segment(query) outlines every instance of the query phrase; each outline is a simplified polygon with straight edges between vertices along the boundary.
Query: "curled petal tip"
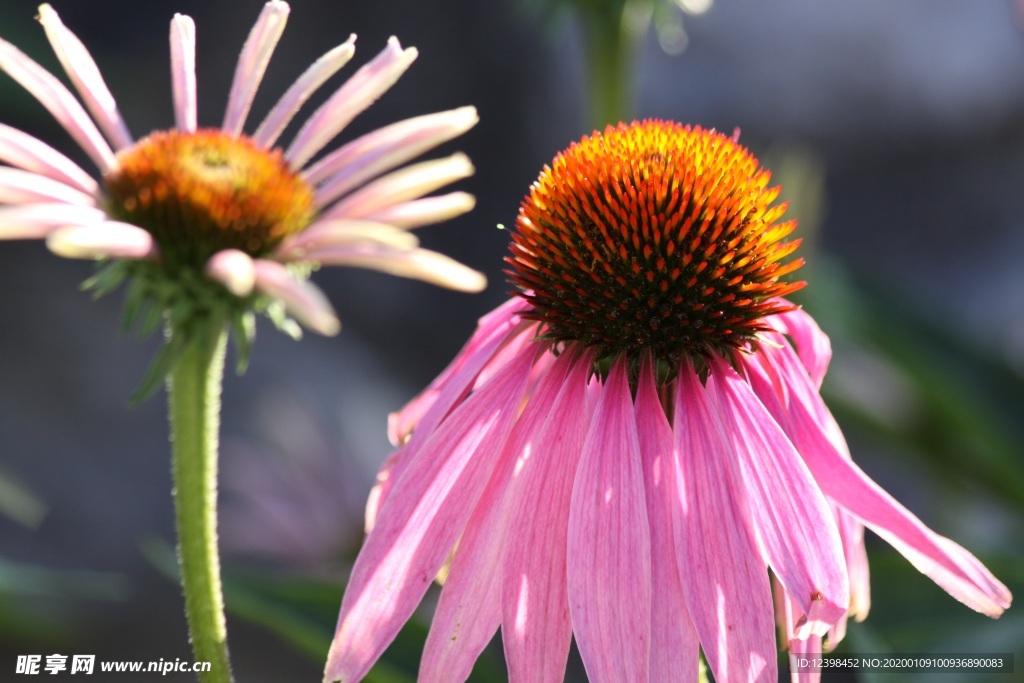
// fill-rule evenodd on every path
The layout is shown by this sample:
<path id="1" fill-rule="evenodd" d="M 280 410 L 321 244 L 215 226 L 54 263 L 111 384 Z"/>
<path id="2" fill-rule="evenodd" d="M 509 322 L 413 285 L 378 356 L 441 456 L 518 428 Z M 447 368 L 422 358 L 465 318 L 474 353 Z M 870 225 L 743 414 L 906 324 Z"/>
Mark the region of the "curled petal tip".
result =
<path id="1" fill-rule="evenodd" d="M 208 276 L 224 285 L 226 289 L 236 296 L 245 297 L 252 293 L 255 283 L 255 268 L 252 258 L 240 250 L 234 249 L 225 249 L 213 255 L 208 261 L 205 269 Z"/>

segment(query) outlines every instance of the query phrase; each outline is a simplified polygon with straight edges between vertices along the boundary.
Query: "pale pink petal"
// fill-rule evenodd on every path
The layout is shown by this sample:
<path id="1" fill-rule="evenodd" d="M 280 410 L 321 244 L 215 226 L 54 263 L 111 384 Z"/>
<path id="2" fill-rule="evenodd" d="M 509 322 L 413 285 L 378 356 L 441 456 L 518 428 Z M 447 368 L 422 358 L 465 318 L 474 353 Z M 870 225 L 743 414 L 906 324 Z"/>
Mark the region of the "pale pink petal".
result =
<path id="1" fill-rule="evenodd" d="M 376 483 L 372 488 L 368 497 L 365 511 L 364 530 L 366 534 L 370 533 L 374 526 L 381 506 L 388 493 L 390 488 L 394 481 L 392 471 L 395 465 L 404 454 L 404 448 L 399 448 L 388 457 L 376 475 Z"/>
<path id="2" fill-rule="evenodd" d="M 800 452 L 821 489 L 830 499 L 877 533 L 906 557 L 915 567 L 964 604 L 988 616 L 998 617 L 1012 600 L 1009 590 L 963 548 L 932 531 L 881 488 L 844 454 L 848 450 L 832 417 L 792 350 L 784 346 L 765 354 L 769 361 L 777 365 L 778 372 L 791 387 L 791 397 L 787 409 L 791 433 Z"/>
<path id="3" fill-rule="evenodd" d="M 524 353 L 455 409 L 408 462 L 383 505 L 376 522 L 355 563 L 343 601 L 337 629 L 327 660 L 325 681 L 355 682 L 363 677 L 414 610 L 466 526 L 469 516 L 491 473 L 519 411 L 519 405 L 534 355 Z"/>
<path id="4" fill-rule="evenodd" d="M 83 207 L 92 207 L 96 205 L 95 197 L 67 184 L 36 173 L 0 166 L 0 204 L 66 203 Z"/>
<path id="5" fill-rule="evenodd" d="M 174 115 L 177 129 L 186 132 L 194 132 L 197 128 L 196 58 L 195 56 L 196 36 L 194 20 L 187 16 L 176 13 L 171 23 L 170 36 L 172 88 Z"/>
<path id="6" fill-rule="evenodd" d="M 769 317 L 767 321 L 781 331 L 793 338 L 800 358 L 816 387 L 820 389 L 832 355 L 830 339 L 820 328 L 811 316 L 802 309 L 799 308 Z M 783 299 L 777 299 L 778 303 L 789 304 Z"/>
<path id="7" fill-rule="evenodd" d="M 502 578 L 502 639 L 511 683 L 558 683 L 563 682 L 572 636 L 566 575 L 569 510 L 574 478 L 586 435 L 588 418 L 585 389 L 591 361 L 590 354 L 583 354 L 566 374 L 566 366 L 573 361 L 571 354 L 563 353 L 548 372 L 562 380 L 562 388 L 530 447 L 519 453 L 510 494 L 512 515 L 515 525 L 510 532 L 508 560 Z"/>
<path id="8" fill-rule="evenodd" d="M 501 621 L 502 571 L 510 540 L 524 524 L 524 520 L 513 514 L 514 496 L 507 493 L 514 474 L 518 474 L 524 458 L 551 456 L 542 449 L 542 429 L 562 385 L 567 363 L 544 376 L 535 394 L 529 398 L 508 439 L 492 475 L 471 516 L 467 527 L 461 538 L 442 591 L 425 646 L 418 677 L 419 683 L 449 683 L 467 679 L 477 657 L 492 638 Z"/>
<path id="9" fill-rule="evenodd" d="M 96 225 L 105 220 L 105 214 L 98 209 L 65 204 L 44 203 L 9 207 L 0 207 L 0 240 L 9 239 L 37 239 L 44 238 L 56 228 L 75 225 Z"/>
<path id="10" fill-rule="evenodd" d="M 115 101 L 90 53 L 75 35 L 63 25 L 56 12 L 46 3 L 39 7 L 38 19 L 42 25 L 58 59 L 89 110 L 115 148 L 119 150 L 131 146 L 133 139 L 125 124 Z"/>
<path id="11" fill-rule="evenodd" d="M 418 163 L 393 172 L 366 185 L 324 210 L 323 214 L 325 218 L 337 217 L 362 218 L 372 213 L 422 196 L 473 174 L 474 170 L 472 163 L 464 154 L 457 153 L 447 158 Z M 329 201 L 318 191 L 317 204 L 324 207 Z"/>
<path id="12" fill-rule="evenodd" d="M 365 220 L 375 221 L 392 225 L 399 228 L 409 229 L 445 221 L 471 211 L 475 206 L 476 201 L 474 196 L 464 192 L 454 192 L 448 194 L 418 199 L 393 205 L 366 215 Z"/>
<path id="13" fill-rule="evenodd" d="M 715 388 L 724 429 L 733 446 L 734 457 L 727 459 L 733 475 L 745 490 L 754 531 L 767 561 L 782 584 L 807 615 L 806 623 L 797 624 L 796 638 L 811 634 L 822 635 L 846 613 L 849 603 L 849 587 L 841 542 L 835 520 L 825 499 L 793 444 L 766 410 L 749 385 L 722 359 L 714 359 L 708 385 Z"/>
<path id="14" fill-rule="evenodd" d="M 285 261 L 299 261 L 306 260 L 310 249 L 341 247 L 356 245 L 369 245 L 401 250 L 415 249 L 419 243 L 417 238 L 405 231 L 384 223 L 354 219 L 338 219 L 317 221 L 299 233 L 284 240 L 275 250 L 275 259 Z"/>
<path id="15" fill-rule="evenodd" d="M 156 248 L 152 236 L 146 231 L 134 225 L 110 221 L 95 225 L 60 227 L 47 236 L 47 247 L 55 254 L 69 258 L 87 258 L 145 259 L 155 256 Z"/>
<path id="16" fill-rule="evenodd" d="M 453 110 L 410 118 L 370 132 L 328 154 L 311 166 L 302 174 L 309 183 L 319 186 L 326 201 L 336 198 L 367 181 L 412 159 L 437 146 L 462 134 L 474 126 L 479 120 L 475 107 L 468 106 Z"/>
<path id="17" fill-rule="evenodd" d="M 819 683 L 821 679 L 821 667 L 809 663 L 822 658 L 822 644 L 821 637 L 812 635 L 805 640 L 790 640 L 789 659 L 792 683 Z"/>
<path id="18" fill-rule="evenodd" d="M 205 271 L 208 277 L 220 283 L 229 291 L 236 296 L 245 297 L 252 293 L 256 280 L 256 269 L 253 259 L 246 253 L 236 249 L 225 249 L 214 254 L 208 261 L 205 267 Z"/>
<path id="19" fill-rule="evenodd" d="M 116 167 L 114 154 L 89 116 L 72 94 L 53 76 L 26 55 L 5 40 L 0 39 L 0 68 L 32 94 L 56 119 L 97 165 L 101 173 L 105 175 Z"/>
<path id="20" fill-rule="evenodd" d="M 356 37 L 353 33 L 347 41 L 324 54 L 315 62 L 293 83 L 268 114 L 252 137 L 257 144 L 269 148 L 273 146 L 297 112 L 316 91 L 332 76 L 349 62 L 354 54 Z"/>
<path id="21" fill-rule="evenodd" d="M 357 116 L 392 86 L 416 58 L 418 52 L 413 48 L 403 50 L 395 37 L 388 40 L 388 47 L 355 74 L 318 109 L 302 127 L 284 155 L 294 169 L 301 168 Z"/>
<path id="22" fill-rule="evenodd" d="M 310 282 L 297 280 L 282 264 L 258 258 L 254 261 L 255 275 L 255 289 L 282 302 L 289 313 L 302 325 L 313 331 L 326 336 L 332 336 L 340 332 L 340 323 L 332 307 L 322 291 Z"/>
<path id="23" fill-rule="evenodd" d="M 692 368 L 687 364 L 680 369 L 673 421 L 675 437 L 676 477 L 680 487 L 681 517 L 673 523 L 679 558 L 680 576 L 689 612 L 711 671 L 719 683 L 777 682 L 777 671 L 772 600 L 766 569 L 757 546 L 743 502 L 743 494 L 730 474 L 726 462 L 733 455 L 714 407 Z"/>
<path id="24" fill-rule="evenodd" d="M 867 617 L 870 607 L 870 590 L 869 567 L 864 538 L 864 526 L 843 509 L 833 505 L 833 512 L 836 517 L 845 555 L 850 585 L 850 604 L 848 612 L 858 621 L 862 621 Z M 838 634 L 830 634 L 829 640 L 831 645 L 837 644 L 843 638 Z"/>
<path id="25" fill-rule="evenodd" d="M 228 99 L 222 130 L 229 135 L 238 136 L 242 131 L 258 87 L 261 82 L 270 59 L 285 27 L 290 9 L 287 3 L 276 0 L 272 0 L 265 4 L 242 49 L 236 68 Z"/>
<path id="26" fill-rule="evenodd" d="M 567 579 L 570 615 L 577 644 L 590 680 L 597 683 L 647 682 L 651 632 L 651 549 L 637 428 L 624 361 L 617 361 L 612 367 L 587 435 L 573 486 L 567 539 L 568 553 Z"/>
<path id="27" fill-rule="evenodd" d="M 484 275 L 440 253 L 424 249 L 403 250 L 365 245 L 342 247 L 311 248 L 300 260 L 330 265 L 340 265 L 366 268 L 402 277 L 412 278 L 458 291 L 479 292 L 486 287 L 487 281 Z"/>
<path id="28" fill-rule="evenodd" d="M 660 401 L 652 361 L 647 357 L 642 364 L 635 407 L 651 541 L 652 603 L 651 624 L 650 679 L 654 681 L 693 681 L 697 675 L 699 642 L 688 612 L 678 569 L 678 556 L 672 520 L 681 518 L 681 504 L 673 454 L 674 444 L 672 430 Z"/>
<path id="29" fill-rule="evenodd" d="M 73 187 L 91 196 L 98 195 L 99 187 L 95 180 L 70 159 L 45 143 L 21 131 L 0 123 L 0 162 L 42 175 Z"/>

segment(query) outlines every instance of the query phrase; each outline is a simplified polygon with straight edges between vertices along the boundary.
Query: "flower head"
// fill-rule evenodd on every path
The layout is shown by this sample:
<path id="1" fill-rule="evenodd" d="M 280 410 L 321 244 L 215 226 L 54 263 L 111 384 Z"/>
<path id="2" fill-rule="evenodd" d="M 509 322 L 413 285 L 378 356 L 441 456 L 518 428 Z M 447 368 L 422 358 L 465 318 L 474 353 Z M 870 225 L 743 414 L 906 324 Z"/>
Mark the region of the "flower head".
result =
<path id="1" fill-rule="evenodd" d="M 953 596 L 977 611 L 996 617 L 1010 604 L 1010 592 L 964 549 L 928 529 L 853 464 L 841 433 L 818 392 L 831 354 L 828 339 L 808 315 L 779 297 L 799 286 L 778 280 L 800 262 L 781 262 L 796 245 L 780 241 L 791 231 L 764 169 L 733 139 L 705 130 L 652 121 L 606 129 L 569 148 L 545 169 L 522 204 L 509 261 L 520 294 L 482 319 L 473 337 L 444 372 L 389 422 L 396 450 L 379 474 L 367 511 L 368 537 L 352 572 L 326 668 L 326 681 L 359 681 L 411 613 L 455 548 L 420 665 L 420 681 L 462 681 L 499 626 L 512 682 L 561 682 L 573 636 L 591 681 L 696 681 L 700 648 L 718 682 L 777 681 L 775 610 L 791 652 L 820 651 L 823 636 L 841 639 L 848 616 L 865 617 L 870 603 L 862 524 L 874 530 Z"/>
<path id="2" fill-rule="evenodd" d="M 244 132 L 255 93 L 289 16 L 288 4 L 273 0 L 264 7 L 241 52 L 221 127 L 199 128 L 196 120 L 195 23 L 188 17 L 176 14 L 169 29 L 175 127 L 134 139 L 89 52 L 48 4 L 40 6 L 38 18 L 79 97 L 13 45 L 0 39 L 0 68 L 28 90 L 61 124 L 98 167 L 98 181 L 54 148 L 12 127 L 0 127 L 0 239 L 45 238 L 50 249 L 62 256 L 105 259 L 113 263 L 91 283 L 101 294 L 127 279 L 131 281 L 129 318 L 148 305 L 179 323 L 222 314 L 244 331 L 253 310 L 266 310 L 278 323 L 295 332 L 284 311 L 315 332 L 335 334 L 340 325 L 324 294 L 307 280 L 310 271 L 322 264 L 361 266 L 467 291 L 478 291 L 486 284 L 482 275 L 435 252 L 421 249 L 409 229 L 454 217 L 471 209 L 475 200 L 465 192 L 425 196 L 474 172 L 463 155 L 396 168 L 472 127 L 478 119 L 472 107 L 413 118 L 377 130 L 321 155 L 333 139 L 401 76 L 417 56 L 416 49 L 403 49 L 396 39 L 340 87 L 306 121 L 286 147 L 278 141 L 300 106 L 354 56 L 354 37 L 323 55 L 289 88 L 252 133 Z"/>

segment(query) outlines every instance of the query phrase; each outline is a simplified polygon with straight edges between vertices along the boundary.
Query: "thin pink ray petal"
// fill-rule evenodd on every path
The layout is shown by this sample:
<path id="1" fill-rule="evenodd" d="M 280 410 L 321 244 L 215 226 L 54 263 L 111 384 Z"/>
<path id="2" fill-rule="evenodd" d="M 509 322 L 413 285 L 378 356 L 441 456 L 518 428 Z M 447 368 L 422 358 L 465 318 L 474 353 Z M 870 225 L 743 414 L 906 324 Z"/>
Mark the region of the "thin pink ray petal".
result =
<path id="1" fill-rule="evenodd" d="M 709 665 L 718 683 L 777 682 L 777 669 L 771 593 L 766 569 L 754 537 L 740 491 L 729 471 L 726 460 L 733 457 L 714 405 L 691 367 L 686 363 L 679 372 L 673 423 L 675 438 L 676 475 L 681 503 L 681 516 L 673 525 L 679 557 L 679 570 L 688 610 Z"/>
<path id="2" fill-rule="evenodd" d="M 466 526 L 469 516 L 487 481 L 519 411 L 520 402 L 533 360 L 533 353 L 524 353 L 453 411 L 409 461 L 383 506 L 376 522 L 355 563 L 343 601 L 337 629 L 327 660 L 325 681 L 360 681 L 414 610 Z"/>
<path id="3" fill-rule="evenodd" d="M 389 224 L 402 229 L 410 229 L 446 221 L 470 211 L 475 207 L 476 201 L 474 196 L 465 192 L 454 192 L 448 194 L 423 198 L 393 205 L 366 215 L 364 219 Z"/>
<path id="4" fill-rule="evenodd" d="M 873 481 L 848 456 L 848 449 L 833 418 L 791 349 L 784 345 L 766 356 L 790 385 L 791 397 L 787 410 L 796 445 L 821 489 L 830 499 L 884 538 L 916 567 L 954 597 L 978 612 L 994 617 L 999 616 L 1010 604 L 1012 597 L 1008 589 L 968 552 L 952 541 L 932 531 Z"/>
<path id="5" fill-rule="evenodd" d="M 460 152 L 447 158 L 422 162 L 392 172 L 366 185 L 324 210 L 323 214 L 325 218 L 339 217 L 362 218 L 374 212 L 421 197 L 449 184 L 472 175 L 475 169 L 468 158 Z M 317 206 L 325 206 L 328 202 L 321 192 L 317 192 Z"/>
<path id="6" fill-rule="evenodd" d="M 418 52 L 413 48 L 403 50 L 397 39 L 392 37 L 384 51 L 364 66 L 334 93 L 310 118 L 301 128 L 284 156 L 293 168 L 300 169 L 357 116 L 368 107 L 394 84 L 416 58 Z"/>
<path id="7" fill-rule="evenodd" d="M 115 149 L 119 150 L 133 145 L 133 139 L 120 113 L 115 100 L 89 52 L 77 37 L 63 24 L 55 11 L 46 3 L 39 7 L 38 18 L 62 66 L 97 123 L 98 123 Z"/>
<path id="8" fill-rule="evenodd" d="M 0 68 L 32 94 L 56 119 L 96 164 L 102 174 L 107 174 L 116 167 L 116 160 L 112 151 L 93 121 L 68 89 L 53 76 L 30 58 L 5 40 L 0 39 Z"/>
<path id="9" fill-rule="evenodd" d="M 228 102 L 221 130 L 230 135 L 237 136 L 241 134 L 255 95 L 274 50 L 284 30 L 290 10 L 288 4 L 279 0 L 272 0 L 265 4 L 243 47 L 238 61 L 229 95 Z"/>
<path id="10" fill-rule="evenodd" d="M 407 119 L 370 132 L 326 155 L 302 173 L 308 183 L 320 186 L 321 196 L 325 202 L 332 201 L 369 180 L 417 157 L 429 150 L 464 133 L 474 126 L 479 120 L 475 107 L 471 106 Z"/>
<path id="11" fill-rule="evenodd" d="M 820 389 L 832 355 L 830 339 L 820 328 L 811 316 L 799 308 L 772 316 L 766 319 L 769 324 L 780 323 L 773 326 L 792 337 L 796 345 L 800 359 L 812 379 L 816 388 Z M 789 304 L 783 299 L 777 299 L 778 303 Z"/>
<path id="12" fill-rule="evenodd" d="M 574 478 L 586 435 L 589 417 L 585 390 L 592 357 L 584 353 L 566 374 L 565 366 L 572 362 L 571 354 L 563 353 L 549 372 L 563 379 L 561 388 L 531 447 L 518 455 L 510 494 L 512 515 L 515 525 L 510 531 L 508 560 L 502 578 L 502 639 L 511 683 L 558 683 L 563 681 L 572 638 L 567 582 L 567 545 L 570 503 Z"/>
<path id="13" fill-rule="evenodd" d="M 19 130 L 0 123 L 0 162 L 35 173 L 66 184 L 94 197 L 98 194 L 99 187 L 95 180 L 70 159 L 45 143 Z"/>
<path id="14" fill-rule="evenodd" d="M 196 44 L 196 31 L 194 21 L 188 16 L 175 14 L 170 27 L 170 45 L 173 105 L 177 130 L 191 133 L 197 129 L 197 107 L 196 62 L 195 50 Z"/>
<path id="15" fill-rule="evenodd" d="M 96 206 L 96 198 L 92 195 L 84 193 L 76 187 L 70 186 L 60 181 L 28 171 L 0 166 L 0 203 L 9 205 L 43 203 L 62 203 L 86 207 Z"/>
<path id="16" fill-rule="evenodd" d="M 799 660 L 806 660 L 813 661 L 822 657 L 822 642 L 821 637 L 812 635 L 803 640 L 790 640 L 789 657 L 791 676 L 791 683 L 819 683 L 821 679 L 821 668 L 817 666 L 799 666 Z"/>
<path id="17" fill-rule="evenodd" d="M 0 240 L 15 239 L 37 239 L 44 238 L 59 227 L 79 225 L 96 225 L 104 221 L 105 213 L 99 209 L 76 206 L 60 203 L 42 203 L 9 207 L 0 207 Z"/>
<path id="18" fill-rule="evenodd" d="M 590 426 L 573 486 L 567 541 L 568 555 L 567 578 L 570 614 L 577 644 L 590 680 L 596 683 L 647 682 L 651 632 L 651 550 L 638 437 L 625 362 L 620 360 L 613 365 Z"/>
<path id="19" fill-rule="evenodd" d="M 518 473 L 522 459 L 531 457 L 542 445 L 543 426 L 553 407 L 564 377 L 567 362 L 563 362 L 542 378 L 534 395 L 529 398 L 509 437 L 494 470 L 461 538 L 441 595 L 425 645 L 418 678 L 419 683 L 452 683 L 465 680 L 471 672 L 475 660 L 490 641 L 501 622 L 502 583 L 500 579 L 510 543 L 526 521 L 512 513 L 516 509 L 509 488 L 514 472 Z"/>
<path id="20" fill-rule="evenodd" d="M 309 281 L 300 281 L 295 277 L 280 263 L 258 258 L 254 261 L 255 275 L 255 289 L 282 302 L 289 313 L 301 324 L 314 332 L 327 336 L 336 335 L 340 330 L 340 323 L 331 305 L 321 290 Z"/>
<path id="21" fill-rule="evenodd" d="M 205 272 L 207 276 L 223 285 L 229 291 L 236 296 L 245 297 L 252 293 L 256 280 L 256 269 L 254 261 L 248 254 L 236 249 L 224 249 L 214 254 L 208 261 L 205 267 Z"/>
<path id="22" fill-rule="evenodd" d="M 47 236 L 47 247 L 54 253 L 62 257 L 92 259 L 96 258 L 139 259 L 152 258 L 156 252 L 156 247 L 151 235 L 141 228 L 130 224 L 109 221 L 95 225 L 60 227 Z"/>
<path id="23" fill-rule="evenodd" d="M 746 492 L 753 529 L 767 561 L 784 587 L 805 612 L 807 620 L 797 637 L 805 637 L 810 631 L 821 636 L 846 613 L 849 603 L 849 586 L 840 537 L 828 504 L 796 449 L 747 383 L 725 361 L 716 358 L 712 363 L 708 385 L 714 387 L 726 433 L 733 446 L 734 457 L 728 459 L 732 475 Z"/>
<path id="24" fill-rule="evenodd" d="M 864 538 L 864 526 L 843 509 L 833 505 L 833 512 L 836 518 L 843 545 L 850 585 L 850 599 L 849 614 L 858 621 L 862 621 L 867 617 L 870 607 L 870 573 Z M 828 641 L 833 646 L 842 640 L 842 636 L 838 634 L 831 634 Z"/>
<path id="25" fill-rule="evenodd" d="M 487 281 L 484 275 L 440 253 L 424 249 L 403 250 L 367 245 L 355 245 L 343 247 L 329 247 L 309 249 L 300 260 L 324 264 L 366 268 L 402 277 L 416 279 L 450 289 L 468 292 L 478 292 L 486 288 Z"/>
<path id="26" fill-rule="evenodd" d="M 274 145 L 295 114 L 322 85 L 350 61 L 355 52 L 354 44 L 357 37 L 353 33 L 347 41 L 324 54 L 305 71 L 296 82 L 292 84 L 271 110 L 253 135 L 253 140 L 264 147 L 269 148 Z"/>
<path id="27" fill-rule="evenodd" d="M 343 247 L 362 244 L 401 250 L 415 249 L 419 243 L 417 238 L 405 231 L 384 223 L 356 219 L 319 220 L 299 233 L 284 240 L 275 250 L 275 259 L 285 261 L 306 260 L 309 249 Z"/>
<path id="28" fill-rule="evenodd" d="M 381 506 L 389 491 L 394 481 L 392 474 L 395 465 L 404 454 L 404 448 L 399 448 L 388 457 L 376 475 L 376 481 L 369 494 L 365 510 L 364 531 L 367 535 L 372 531 Z"/>
<path id="29" fill-rule="evenodd" d="M 652 600 L 651 624 L 650 677 L 651 681 L 691 681 L 697 676 L 699 640 L 688 612 L 678 569 L 678 556 L 672 520 L 681 518 L 681 504 L 673 454 L 674 442 L 672 430 L 660 400 L 652 362 L 648 356 L 642 363 L 635 408 L 651 542 Z"/>

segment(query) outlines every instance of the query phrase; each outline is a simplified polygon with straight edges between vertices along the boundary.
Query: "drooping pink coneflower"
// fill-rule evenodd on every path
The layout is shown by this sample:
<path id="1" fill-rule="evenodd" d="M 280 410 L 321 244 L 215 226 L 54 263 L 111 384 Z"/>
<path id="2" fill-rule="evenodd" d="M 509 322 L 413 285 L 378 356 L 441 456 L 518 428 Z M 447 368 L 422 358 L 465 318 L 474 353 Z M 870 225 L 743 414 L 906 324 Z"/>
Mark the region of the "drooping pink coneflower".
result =
<path id="1" fill-rule="evenodd" d="M 390 436 L 398 448 L 381 471 L 368 508 L 368 537 L 352 572 L 326 668 L 326 680 L 351 683 L 365 674 L 414 609 L 441 568 L 452 557 L 421 662 L 420 683 L 461 681 L 500 626 L 511 682 L 562 682 L 573 635 L 592 682 L 696 681 L 700 647 L 718 682 L 777 681 L 775 619 L 770 575 L 776 580 L 783 635 L 795 651 L 814 650 L 827 632 L 839 639 L 848 613 L 862 619 L 870 606 L 862 524 L 873 529 L 958 600 L 978 611 L 996 617 L 1010 604 L 1010 593 L 966 550 L 930 530 L 857 468 L 818 390 L 830 357 L 829 341 L 809 316 L 781 298 L 804 285 L 779 280 L 802 263 L 786 260 L 798 243 L 783 241 L 794 229 L 758 161 L 731 137 L 672 123 L 648 121 L 585 136 L 546 167 L 521 205 L 508 264 L 519 295 L 485 317 L 455 361 L 421 394 L 391 419 Z"/>

